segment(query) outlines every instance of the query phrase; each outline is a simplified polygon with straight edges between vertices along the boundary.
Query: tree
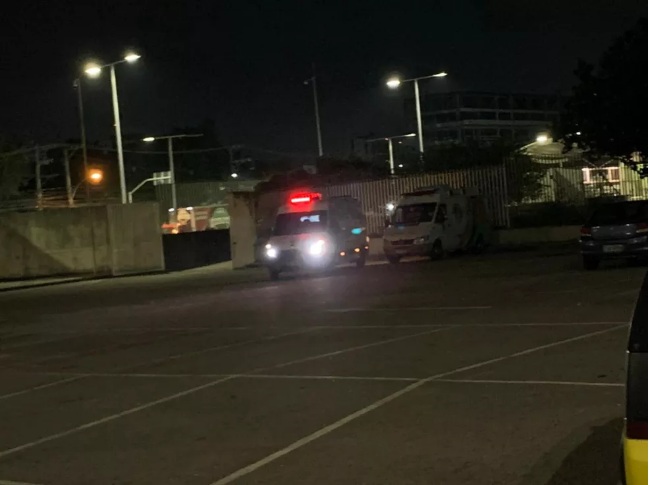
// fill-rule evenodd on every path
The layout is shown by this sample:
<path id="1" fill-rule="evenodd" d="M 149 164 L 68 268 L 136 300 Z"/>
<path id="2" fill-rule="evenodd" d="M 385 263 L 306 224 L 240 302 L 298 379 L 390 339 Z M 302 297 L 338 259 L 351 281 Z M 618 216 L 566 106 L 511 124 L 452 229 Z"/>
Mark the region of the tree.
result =
<path id="1" fill-rule="evenodd" d="M 575 144 L 586 151 L 588 156 L 594 158 L 610 157 L 619 159 L 633 168 L 644 178 L 647 174 L 646 161 L 648 140 L 646 108 L 647 104 L 647 19 L 642 19 L 631 29 L 615 40 L 601 58 L 597 67 L 580 59 L 575 73 L 579 81 L 574 87 L 559 129 L 559 134 L 568 149 Z M 643 154 L 640 158 L 632 155 L 639 152 Z"/>
<path id="2" fill-rule="evenodd" d="M 31 177 L 31 166 L 25 152 L 18 149 L 16 145 L 0 139 L 0 200 L 5 200 L 19 195 L 20 189 L 25 182 Z"/>

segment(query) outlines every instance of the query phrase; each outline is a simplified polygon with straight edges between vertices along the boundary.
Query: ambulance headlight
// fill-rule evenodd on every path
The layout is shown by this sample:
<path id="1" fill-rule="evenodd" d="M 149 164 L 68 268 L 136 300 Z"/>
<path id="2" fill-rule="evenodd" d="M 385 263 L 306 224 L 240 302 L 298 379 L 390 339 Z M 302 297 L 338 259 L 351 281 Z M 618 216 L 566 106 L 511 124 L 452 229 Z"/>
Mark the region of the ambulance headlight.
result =
<path id="1" fill-rule="evenodd" d="M 308 252 L 310 256 L 319 257 L 323 256 L 325 254 L 326 244 L 325 240 L 320 239 L 311 243 L 308 247 Z"/>
<path id="2" fill-rule="evenodd" d="M 267 258 L 269 259 L 273 259 L 277 258 L 278 254 L 278 253 L 277 249 L 270 244 L 266 244 L 265 249 L 265 253 Z"/>

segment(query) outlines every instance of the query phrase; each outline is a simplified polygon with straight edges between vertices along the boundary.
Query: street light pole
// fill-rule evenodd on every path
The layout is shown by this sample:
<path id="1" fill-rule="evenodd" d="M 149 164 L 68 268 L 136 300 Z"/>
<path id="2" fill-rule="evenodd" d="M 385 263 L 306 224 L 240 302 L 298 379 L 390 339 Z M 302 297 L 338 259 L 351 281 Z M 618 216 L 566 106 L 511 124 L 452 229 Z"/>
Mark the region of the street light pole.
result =
<path id="1" fill-rule="evenodd" d="M 74 82 L 74 86 L 77 88 L 78 102 L 79 120 L 80 125 L 81 141 L 84 173 L 87 173 L 88 169 L 87 146 L 86 133 L 84 112 L 82 91 L 81 84 L 81 78 L 77 78 Z M 89 199 L 90 195 L 89 187 L 86 187 L 86 198 Z"/>
<path id="2" fill-rule="evenodd" d="M 415 103 L 419 141 L 419 149 L 420 165 L 423 169 L 424 146 L 423 127 L 421 112 L 421 108 L 419 84 L 419 80 L 434 78 L 440 78 L 445 77 L 449 74 L 443 71 L 432 75 L 402 80 L 397 77 L 389 79 L 386 83 L 389 88 L 394 89 L 398 88 L 403 82 L 413 82 L 414 86 Z"/>
<path id="3" fill-rule="evenodd" d="M 99 65 L 92 63 L 86 66 L 85 73 L 91 77 L 96 77 L 100 75 L 102 68 L 106 67 L 110 67 L 111 93 L 114 117 L 114 121 L 119 172 L 120 186 L 121 204 L 127 204 L 127 197 L 124 161 L 121 131 L 121 125 L 115 68 L 117 64 L 126 63 L 132 63 L 138 60 L 141 56 L 132 52 L 126 54 L 123 59 L 115 62 L 103 65 Z"/>
<path id="4" fill-rule="evenodd" d="M 173 137 L 167 137 L 168 149 L 169 167 L 171 187 L 172 203 L 172 208 L 177 209 L 177 197 L 175 175 L 174 161 L 173 150 Z"/>
<path id="5" fill-rule="evenodd" d="M 111 88 L 116 140 L 120 185 L 121 204 L 127 204 L 127 198 L 124 161 L 123 152 L 121 131 L 121 127 L 118 96 L 117 91 L 117 84 L 115 70 L 115 64 L 111 64 L 110 69 Z"/>
<path id="6" fill-rule="evenodd" d="M 415 133 L 408 133 L 410 134 L 400 135 L 366 140 L 367 144 L 368 143 L 379 141 L 388 141 L 389 159 L 390 175 L 393 176 L 395 175 L 395 166 L 394 162 L 393 139 L 414 137 L 417 136 Z"/>
<path id="7" fill-rule="evenodd" d="M 313 76 L 303 83 L 306 84 L 311 83 L 313 92 L 314 107 L 316 126 L 317 135 L 318 153 L 319 157 L 323 157 L 323 149 L 321 129 L 318 98 L 317 89 L 317 84 L 315 70 L 315 63 L 313 66 Z"/>
<path id="8" fill-rule="evenodd" d="M 390 175 L 394 175 L 395 173 L 394 166 L 394 162 L 393 147 L 392 138 L 388 138 L 389 158 Z"/>
<path id="9" fill-rule="evenodd" d="M 423 128 L 422 124 L 421 111 L 420 96 L 418 79 L 414 79 L 414 88 L 416 109 L 417 125 L 418 132 L 419 154 L 420 165 L 423 167 L 424 146 L 423 135 Z"/>
<path id="10" fill-rule="evenodd" d="M 204 134 L 177 134 L 179 135 L 156 136 L 149 136 L 142 139 L 145 142 L 151 142 L 164 139 L 167 140 L 168 159 L 170 178 L 172 202 L 172 208 L 177 210 L 177 196 L 175 174 L 175 168 L 173 148 L 173 139 L 180 138 L 189 138 L 202 137 Z"/>

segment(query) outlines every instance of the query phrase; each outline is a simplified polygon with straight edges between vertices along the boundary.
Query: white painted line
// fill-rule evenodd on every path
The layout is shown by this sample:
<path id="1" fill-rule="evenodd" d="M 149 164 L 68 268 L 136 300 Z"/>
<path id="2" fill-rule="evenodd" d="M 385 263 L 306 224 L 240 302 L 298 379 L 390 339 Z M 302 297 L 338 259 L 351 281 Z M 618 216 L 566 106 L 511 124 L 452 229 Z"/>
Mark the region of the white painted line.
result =
<path id="1" fill-rule="evenodd" d="M 220 350 L 223 350 L 235 348 L 250 344 L 265 342 L 290 336 L 303 334 L 319 330 L 317 328 L 311 327 L 310 328 L 278 334 L 260 338 L 244 340 L 244 341 L 210 347 L 194 351 L 184 352 L 152 360 L 129 366 L 123 370 L 136 369 L 142 367 L 146 367 L 175 360 L 186 357 L 191 357 Z"/>
<path id="2" fill-rule="evenodd" d="M 629 324 L 625 321 L 614 321 L 610 322 L 586 322 L 534 323 L 449 323 L 427 324 L 400 324 L 396 323 L 391 325 L 347 325 L 343 324 L 337 325 L 316 325 L 310 328 L 325 329 L 387 329 L 430 328 L 454 326 L 461 327 L 549 327 L 564 326 L 568 327 L 573 326 L 612 326 L 624 324 Z"/>
<path id="3" fill-rule="evenodd" d="M 40 375 L 44 374 L 49 375 L 68 375 L 87 378 L 94 377 L 117 378 L 159 378 L 163 379 L 186 378 L 208 378 L 212 379 L 225 377 L 236 378 L 277 379 L 314 380 L 340 380 L 397 381 L 410 382 L 419 380 L 419 377 L 394 377 L 372 376 L 351 376 L 329 375 L 297 375 L 275 374 L 248 374 L 250 373 L 236 374 L 182 373 L 177 374 L 147 373 L 71 373 L 60 372 L 56 373 L 36 373 Z"/>
<path id="4" fill-rule="evenodd" d="M 0 479 L 0 485 L 38 485 L 33 483 L 27 482 L 22 482 L 8 480 L 4 480 Z"/>
<path id="5" fill-rule="evenodd" d="M 0 451 L 0 458 L 54 440 L 58 439 L 83 430 L 95 427 L 99 425 L 149 408 L 193 393 L 213 386 L 220 383 L 239 377 L 241 375 L 229 375 L 199 386 L 153 401 L 144 404 L 76 427 L 62 432 L 47 436 L 31 442 L 12 448 L 6 450 Z M 259 368 L 249 371 L 250 374 L 278 368 L 295 363 L 304 362 L 353 351 L 427 334 L 432 334 L 448 328 L 455 328 L 450 326 L 443 328 L 438 328 L 404 336 L 379 341 L 364 345 L 352 347 L 336 351 L 295 360 L 280 364 Z M 58 382 L 70 381 L 90 376 L 87 374 L 73 376 Z M 303 332 L 292 332 L 291 334 L 305 333 Z"/>
<path id="6" fill-rule="evenodd" d="M 405 307 L 383 308 L 363 308 L 359 307 L 355 308 L 338 308 L 326 309 L 325 311 L 333 313 L 344 313 L 367 312 L 391 312 L 414 311 L 452 311 L 475 310 L 482 310 L 491 309 L 491 306 L 453 306 L 431 307 L 422 306 L 424 307 Z"/>
<path id="7" fill-rule="evenodd" d="M 419 336 L 432 334 L 447 329 L 457 328 L 454 326 L 446 326 L 433 329 L 383 340 L 357 346 L 350 347 L 335 351 L 297 359 L 290 361 L 254 370 L 249 372 L 250 374 L 261 371 L 281 368 L 295 364 L 307 362 L 333 356 L 386 344 L 408 339 Z"/>
<path id="8" fill-rule="evenodd" d="M 2 395 L 0 395 L 0 400 L 2 400 L 26 394 L 33 391 L 44 389 L 57 386 L 78 380 L 82 378 L 82 375 L 74 375 L 71 377 L 67 378 L 44 384 L 32 387 L 18 391 Z"/>
<path id="9" fill-rule="evenodd" d="M 513 353 L 458 368 L 421 379 L 337 421 L 328 425 L 313 433 L 302 438 L 279 450 L 212 483 L 211 485 L 225 485 L 251 473 L 260 468 L 334 431 L 352 421 L 434 380 L 465 371 L 485 366 L 505 360 L 538 351 L 591 337 L 626 327 L 625 325 L 589 333 L 574 337 L 527 349 L 523 351 Z"/>
<path id="10" fill-rule="evenodd" d="M 506 384 L 539 385 L 579 386 L 592 387 L 624 387 L 625 383 L 586 382 L 576 381 L 554 381 L 532 380 L 499 380 L 487 379 L 483 380 L 479 379 L 435 379 L 434 382 L 462 383 L 481 384 Z"/>
<path id="11" fill-rule="evenodd" d="M 226 377 L 170 395 L 115 414 L 110 415 L 94 421 L 57 433 L 8 449 L 0 451 L 0 458 L 31 448 L 44 443 L 68 436 L 83 430 L 93 428 L 97 426 L 138 412 L 179 398 L 219 384 L 232 379 L 232 377 Z"/>
<path id="12" fill-rule="evenodd" d="M 393 377 L 371 376 L 350 376 L 328 375 L 294 375 L 272 374 L 241 374 L 236 377 L 243 378 L 279 379 L 300 380 L 342 380 L 365 381 L 384 381 L 388 382 L 392 381 L 397 382 L 414 382 L 420 380 L 420 378 L 414 377 Z"/>

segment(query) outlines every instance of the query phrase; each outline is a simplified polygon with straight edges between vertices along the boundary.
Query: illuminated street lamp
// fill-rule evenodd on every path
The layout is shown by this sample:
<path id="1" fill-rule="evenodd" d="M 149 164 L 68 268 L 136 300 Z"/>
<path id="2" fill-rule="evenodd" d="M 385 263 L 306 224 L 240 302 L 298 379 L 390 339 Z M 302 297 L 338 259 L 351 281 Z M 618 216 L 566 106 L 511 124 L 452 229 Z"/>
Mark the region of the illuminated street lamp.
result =
<path id="1" fill-rule="evenodd" d="M 419 142 L 420 162 L 423 165 L 424 144 L 421 111 L 419 87 L 418 81 L 433 78 L 443 78 L 449 74 L 443 71 L 438 73 L 431 75 L 408 79 L 401 79 L 398 77 L 392 77 L 385 83 L 389 88 L 394 89 L 398 88 L 402 83 L 409 82 L 413 82 L 414 86 L 415 100 L 417 121 L 417 125 Z"/>
<path id="2" fill-rule="evenodd" d="M 202 137 L 202 134 L 176 134 L 178 135 L 154 136 L 143 137 L 142 141 L 151 143 L 153 141 L 167 139 L 168 156 L 169 164 L 170 180 L 172 192 L 172 208 L 177 210 L 177 198 L 175 176 L 175 172 L 173 150 L 173 140 L 180 138 L 189 138 Z"/>
<path id="3" fill-rule="evenodd" d="M 519 152 L 526 152 L 529 148 L 551 144 L 553 141 L 552 137 L 546 133 L 539 133 L 536 137 L 534 142 L 529 143 L 518 149 Z"/>
<path id="4" fill-rule="evenodd" d="M 368 143 L 372 142 L 383 141 L 387 141 L 389 150 L 389 160 L 390 174 L 393 175 L 395 174 L 393 147 L 392 139 L 396 139 L 403 138 L 415 137 L 418 135 L 415 133 L 408 133 L 410 134 L 392 136 L 366 140 Z M 402 165 L 399 166 L 402 167 Z"/>
<path id="5" fill-rule="evenodd" d="M 82 184 L 87 183 L 91 185 L 97 185 L 101 184 L 104 178 L 103 170 L 97 168 L 88 169 L 85 173 L 85 177 L 75 186 L 69 197 L 69 205 L 73 205 L 74 199 L 78 190 Z"/>
<path id="6" fill-rule="evenodd" d="M 113 111 L 118 159 L 118 163 L 120 183 L 121 204 L 127 203 L 127 196 L 125 176 L 124 161 L 121 132 L 121 127 L 119 111 L 119 104 L 117 90 L 117 84 L 115 72 L 115 66 L 124 63 L 132 63 L 138 60 L 141 56 L 132 52 L 126 54 L 123 59 L 110 63 L 101 65 L 94 63 L 87 64 L 84 71 L 89 77 L 94 78 L 98 77 L 101 73 L 102 69 L 106 67 L 110 67 L 110 73 Z"/>

